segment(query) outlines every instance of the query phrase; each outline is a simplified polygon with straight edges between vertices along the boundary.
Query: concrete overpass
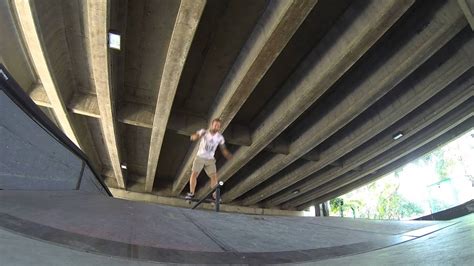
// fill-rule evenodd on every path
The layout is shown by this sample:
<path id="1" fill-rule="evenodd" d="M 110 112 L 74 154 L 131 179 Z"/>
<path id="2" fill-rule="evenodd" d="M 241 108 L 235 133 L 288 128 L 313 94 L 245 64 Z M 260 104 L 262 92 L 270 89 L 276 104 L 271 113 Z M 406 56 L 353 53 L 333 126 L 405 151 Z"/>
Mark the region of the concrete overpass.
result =
<path id="1" fill-rule="evenodd" d="M 221 210 L 229 212 L 246 212 L 252 215 L 191 210 L 185 202 L 176 198 L 107 187 L 91 159 L 60 129 L 47 117 L 2 64 L 0 68 L 0 148 L 1 152 L 0 171 L 0 265 L 167 265 L 171 263 L 236 264 L 348 265 L 382 264 L 386 265 L 413 264 L 465 264 L 473 260 L 474 224 L 474 200 L 450 209 L 411 221 L 389 221 L 327 217 L 295 217 L 302 212 L 268 208 L 256 208 L 224 204 Z M 472 117 L 447 126 L 446 121 L 463 114 L 470 105 L 459 105 L 431 125 L 427 131 L 421 131 L 389 152 L 401 158 L 386 162 L 377 174 L 390 169 L 432 149 L 436 145 L 451 139 L 472 127 Z M 349 181 L 352 186 L 370 181 L 378 175 L 355 176 L 350 173 L 335 180 L 340 186 Z M 325 199 L 347 187 L 327 193 L 331 183 L 316 191 Z M 117 199 L 117 197 L 157 202 L 161 204 L 154 204 Z M 446 128 L 446 133 L 427 137 L 426 132 L 435 132 Z M 374 159 L 368 165 L 379 165 L 381 159 Z M 458 91 L 454 89 L 442 95 L 448 100 L 451 91 Z M 183 209 L 162 204 L 178 205 Z M 112 189 L 116 198 L 110 197 Z M 320 197 L 309 192 L 310 197 Z M 428 123 L 430 114 L 425 114 Z M 289 201 L 301 199 L 297 197 Z"/>
<path id="2" fill-rule="evenodd" d="M 0 59 L 26 92 L 71 140 L 83 150 L 115 196 L 139 200 L 152 200 L 173 205 L 179 204 L 175 198 L 186 191 L 192 160 L 197 148 L 189 140 L 190 135 L 218 116 L 223 120 L 223 133 L 235 158 L 226 162 L 219 153 L 217 160 L 219 179 L 226 181 L 223 199 L 229 205 L 299 210 L 342 194 L 372 181 L 472 128 L 474 63 L 473 0 L 417 1 L 412 0 L 362 1 L 297 0 L 293 1 L 234 0 L 78 1 L 45 1 L 3 0 L 0 9 Z M 208 179 L 202 173 L 198 186 L 198 197 L 208 192 Z M 109 32 L 120 35 L 120 50 L 109 48 Z M 402 138 L 393 139 L 401 132 Z"/>

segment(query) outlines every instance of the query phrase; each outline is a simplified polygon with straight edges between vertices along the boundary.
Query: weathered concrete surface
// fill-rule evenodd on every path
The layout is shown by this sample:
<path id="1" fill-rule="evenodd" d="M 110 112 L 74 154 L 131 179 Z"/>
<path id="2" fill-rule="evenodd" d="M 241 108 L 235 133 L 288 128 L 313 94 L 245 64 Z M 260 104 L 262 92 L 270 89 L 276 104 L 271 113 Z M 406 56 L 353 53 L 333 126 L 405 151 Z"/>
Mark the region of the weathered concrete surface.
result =
<path id="1" fill-rule="evenodd" d="M 122 39 L 123 47 L 124 60 L 124 91 L 119 93 L 120 101 L 124 102 L 128 100 L 136 99 L 145 104 L 155 107 L 166 59 L 167 53 L 180 4 L 180 1 L 168 0 L 159 0 L 157 1 L 126 1 L 125 13 L 123 17 L 117 19 L 126 23 L 125 30 L 122 34 L 126 38 Z"/>
<path id="2" fill-rule="evenodd" d="M 24 90 L 28 90 L 31 86 L 37 82 L 37 78 L 35 72 L 32 68 L 32 66 L 28 56 L 26 48 L 22 41 L 22 36 L 21 29 L 18 28 L 15 22 L 15 12 L 12 3 L 9 1 L 2 1 L 0 4 L 0 33 L 2 37 L 0 40 L 0 63 L 2 63 L 15 78 L 19 84 Z"/>
<path id="3" fill-rule="evenodd" d="M 39 125 L 26 114 L 1 90 L 0 93 L 0 148 L 1 152 L 0 173 L 0 188 L 4 190 L 72 190 L 76 189 L 81 170 L 82 161 L 74 155 L 66 148 L 54 139 Z"/>
<path id="4" fill-rule="evenodd" d="M 209 121 L 217 117 L 223 121 L 222 126 L 222 131 L 224 131 L 249 96 L 280 53 L 296 31 L 316 3 L 318 1 L 275 1 L 271 2 L 255 27 L 252 33 L 242 49 L 237 59 L 221 87 L 214 103 L 215 107 L 209 112 Z M 188 181 L 191 171 L 192 162 L 199 146 L 195 145 L 188 152 L 187 157 L 183 163 L 176 180 L 173 185 L 173 192 L 177 195 L 181 192 Z"/>
<path id="5" fill-rule="evenodd" d="M 255 128 L 258 123 L 260 117 L 265 117 L 268 113 L 272 111 L 272 106 L 273 97 L 311 51 L 324 37 L 325 35 L 353 1 L 347 0 L 334 1 L 328 0 L 319 0 L 315 6 L 306 18 L 264 76 L 236 115 L 231 123 L 249 124 L 251 128 Z"/>
<path id="6" fill-rule="evenodd" d="M 436 10 L 433 15 L 422 21 L 415 14 L 411 14 L 395 27 L 391 33 L 382 41 L 382 45 L 375 48 L 367 59 L 365 67 L 354 69 L 354 77 L 364 76 L 366 69 L 376 67 L 370 76 L 361 82 L 356 83 L 356 87 L 341 101 L 321 119 L 314 123 L 290 145 L 290 154 L 286 156 L 282 155 L 277 155 L 267 162 L 237 185 L 224 194 L 223 200 L 228 203 L 274 175 L 314 148 L 351 121 L 393 88 L 430 57 L 462 29 L 467 24 L 455 1 L 448 1 Z M 342 90 L 353 86 L 354 81 L 349 79 L 343 79 L 338 89 Z M 409 31 L 415 27 L 421 29 L 415 36 Z M 427 7 L 420 6 L 412 12 L 423 12 Z"/>
<path id="7" fill-rule="evenodd" d="M 365 6 L 361 6 L 357 3 L 352 4 L 349 8 L 302 64 L 283 87 L 283 92 L 291 91 L 286 97 L 292 101 L 284 101 L 276 107 L 273 113 L 256 129 L 252 135 L 253 144 L 249 147 L 242 147 L 235 154 L 234 158 L 220 169 L 218 176 L 220 180 L 227 180 L 256 155 L 312 104 L 350 68 L 405 11 L 412 3 L 412 1 L 380 2 L 374 1 Z M 198 192 L 199 197 L 209 192 L 208 186 Z M 342 28 L 346 29 L 341 32 Z"/>
<path id="8" fill-rule="evenodd" d="M 416 143 L 421 144 L 427 143 L 424 145 L 419 145 L 417 150 L 407 148 L 409 144 L 401 144 L 406 150 L 397 147 L 399 151 L 395 152 L 390 151 L 386 153 L 390 156 L 394 157 L 401 154 L 406 154 L 402 157 L 398 156 L 396 161 L 396 159 L 389 161 L 382 159 L 384 154 L 373 161 L 362 165 L 360 171 L 350 172 L 333 181 L 302 196 L 307 200 L 305 204 L 302 199 L 295 198 L 284 206 L 291 206 L 298 201 L 298 209 L 303 209 L 315 203 L 323 202 L 348 192 L 370 182 L 371 182 L 423 155 L 439 147 L 440 145 L 449 141 L 464 133 L 473 127 L 474 123 L 472 108 L 473 101 L 471 98 L 469 105 L 458 108 L 458 112 L 462 109 L 471 108 L 469 114 L 465 117 L 464 122 L 440 136 L 434 139 L 426 136 L 432 136 L 436 130 L 442 130 L 447 127 L 440 124 L 438 129 L 429 128 L 424 131 L 433 131 L 423 138 L 418 137 L 424 133 L 422 131 L 407 141 L 412 141 L 412 145 Z M 312 197 L 315 195 L 323 195 L 321 192 L 327 193 L 320 198 Z M 429 143 L 425 141 L 428 137 L 431 141 Z M 371 172 L 363 170 L 372 168 Z M 342 184 L 346 184 L 346 186 L 340 187 Z M 447 121 L 448 124 L 453 121 Z M 412 153 L 407 152 L 408 150 Z"/>
<path id="9" fill-rule="evenodd" d="M 33 83 L 28 93 L 31 99 L 39 106 L 47 107 L 48 108 L 52 108 L 51 102 L 50 102 L 45 90 L 42 84 L 37 83 Z"/>
<path id="10" fill-rule="evenodd" d="M 193 38 L 206 2 L 205 0 L 183 0 L 180 5 L 167 54 L 159 89 L 153 123 L 147 168 L 145 191 L 150 192 L 152 191 L 155 178 L 157 164 L 159 159 L 165 132 L 175 95 L 184 65 L 186 61 Z"/>
<path id="11" fill-rule="evenodd" d="M 94 84 L 97 95 L 97 100 L 101 118 L 101 124 L 105 142 L 117 183 L 120 188 L 126 188 L 126 183 L 125 178 L 121 168 L 121 155 L 119 147 L 120 143 L 118 140 L 118 131 L 116 123 L 116 103 L 114 89 L 111 82 L 110 75 L 111 70 L 109 67 L 110 63 L 108 43 L 107 44 L 108 28 L 108 17 L 110 6 L 107 0 L 88 2 L 87 8 L 88 16 L 87 22 L 89 30 L 88 34 L 90 42 L 91 57 L 91 68 L 94 79 Z"/>
<path id="12" fill-rule="evenodd" d="M 471 0 L 457 0 L 459 5 L 465 16 L 467 21 L 468 21 L 472 30 L 474 30 L 474 2 Z"/>
<path id="13" fill-rule="evenodd" d="M 96 95 L 80 92 L 76 92 L 71 98 L 70 102 L 67 106 L 69 110 L 70 110 L 74 113 L 86 116 L 97 118 L 101 118 L 100 114 L 100 110 L 98 100 Z M 30 94 L 32 99 L 36 98 L 35 96 Z"/>
<path id="14" fill-rule="evenodd" d="M 160 262 L 177 263 L 254 263 L 299 262 L 319 260 L 366 252 L 416 239 L 437 230 L 444 230 L 455 223 L 447 222 L 407 221 L 403 222 L 358 220 L 334 218 L 286 217 L 275 217 L 256 215 L 242 215 L 196 211 L 150 204 L 119 200 L 78 191 L 44 192 L 26 191 L 20 192 L 0 191 L 0 199 L 4 204 L 0 205 L 0 226 L 5 229 L 47 242 L 87 252 L 109 256 Z M 288 230 L 296 227 L 299 230 Z M 316 234 L 308 234 L 309 230 Z M 255 229 L 260 233 L 255 235 Z"/>
<path id="15" fill-rule="evenodd" d="M 398 265 L 402 264 L 407 265 L 442 265 L 446 264 L 459 265 L 469 265 L 474 259 L 474 255 L 469 244 L 474 242 L 474 215 L 470 215 L 451 221 L 459 223 L 455 225 L 414 240 L 402 244 L 389 247 L 371 252 L 346 257 L 342 257 L 318 262 L 305 263 L 300 265 L 332 265 L 336 266 L 341 265 L 365 265 L 369 262 L 375 265 Z"/>
<path id="16" fill-rule="evenodd" d="M 393 132 L 403 131 L 404 138 L 408 138 L 424 128 L 429 126 L 437 120 L 461 104 L 474 95 L 474 91 L 472 91 L 473 78 L 466 78 L 472 75 L 473 71 L 468 71 L 463 75 L 465 79 L 458 82 L 454 82 L 438 95 L 421 107 L 417 109 L 417 112 L 410 115 L 401 120 L 372 140 L 369 144 L 354 150 L 350 157 L 345 158 L 341 167 L 336 167 L 322 173 L 316 173 L 297 185 L 289 188 L 287 192 L 281 195 L 276 196 L 265 202 L 265 205 L 278 205 L 297 196 L 288 192 L 299 188 L 301 193 L 305 193 L 352 170 L 361 171 L 358 166 L 372 160 L 379 155 L 398 145 L 398 142 L 393 140 Z"/>
<path id="17" fill-rule="evenodd" d="M 71 92 L 66 90 L 60 91 L 59 87 L 67 86 L 71 90 L 71 82 L 66 80 L 67 73 L 56 73 L 61 76 L 56 76 L 52 64 L 68 64 L 60 61 L 63 59 L 51 52 L 47 47 L 54 45 L 63 45 L 62 41 L 56 39 L 59 37 L 65 37 L 54 33 L 61 30 L 62 24 L 53 18 L 44 15 L 43 19 L 40 23 L 35 4 L 31 2 L 18 0 L 14 2 L 16 12 L 26 45 L 31 56 L 31 59 L 48 96 L 50 102 L 54 109 L 62 128 L 66 134 L 75 144 L 79 146 L 78 137 L 66 108 L 65 103 L 70 96 Z M 53 1 L 45 2 L 53 13 L 55 7 Z"/>
<path id="18" fill-rule="evenodd" d="M 13 2 L 17 20 L 31 61 L 52 106 L 55 116 L 61 127 L 68 137 L 90 157 L 96 168 L 100 169 L 101 166 L 99 158 L 93 144 L 88 126 L 82 119 L 72 116 L 68 111 L 66 105 L 73 92 L 77 89 L 74 77 L 70 71 L 71 63 L 69 55 L 69 50 L 64 32 L 64 24 L 62 20 L 61 6 L 55 1 L 44 1 L 41 5 L 37 5 L 33 2 L 17 0 Z"/>
<path id="19" fill-rule="evenodd" d="M 110 190 L 114 197 L 127 200 L 160 204 L 184 208 L 188 208 L 191 206 L 185 200 L 172 197 L 165 197 L 147 193 L 142 193 L 118 189 L 112 188 Z M 240 213 L 244 214 L 261 215 L 294 216 L 303 216 L 303 211 L 292 211 L 275 209 L 265 208 L 255 208 L 240 206 L 223 204 L 220 207 L 221 212 Z M 207 203 L 203 203 L 198 209 L 213 211 L 216 207 L 211 204 Z"/>
<path id="20" fill-rule="evenodd" d="M 474 65 L 474 40 L 469 32 L 465 30 L 435 55 L 395 88 L 392 94 L 394 100 L 388 100 L 384 103 L 378 105 L 374 111 L 377 115 L 363 122 L 345 137 L 338 140 L 327 149 L 320 153 L 321 160 L 313 164 L 308 163 L 278 178 L 275 182 L 260 191 L 256 191 L 254 195 L 245 199 L 243 204 L 254 204 L 305 178 L 313 179 L 318 177 L 310 176 L 369 140 L 414 110 L 442 90 Z M 390 141 L 392 133 L 387 132 L 389 140 L 382 145 L 371 144 L 372 153 L 366 153 L 367 157 L 374 152 L 379 154 L 392 147 L 395 143 Z M 470 93 L 466 89 L 472 81 L 467 81 L 462 86 L 452 88 L 466 97 L 470 97 Z M 449 108 L 455 101 L 451 102 L 444 98 L 447 104 L 443 107 Z M 409 131 L 412 126 L 406 125 L 399 128 Z M 341 162 L 345 169 L 350 165 L 346 160 Z M 422 121 L 425 116 L 418 115 Z M 452 97 L 461 96 L 452 93 Z M 432 107 L 433 112 L 439 110 Z M 285 197 L 292 197 L 288 193 Z M 305 187 L 304 184 L 298 187 Z M 362 161 L 357 164 L 366 162 Z"/>
<path id="21" fill-rule="evenodd" d="M 121 0 L 94 2 L 49 0 L 41 1 L 13 0 L 2 3 L 0 31 L 0 61 L 6 64 L 23 88 L 46 115 L 66 132 L 72 133 L 99 172 L 103 173 L 109 186 L 142 193 L 150 190 L 161 196 L 177 196 L 185 188 L 196 147 L 188 138 L 197 129 L 207 127 L 209 120 L 218 117 L 224 118 L 225 136 L 229 150 L 235 153 L 234 160 L 227 162 L 220 152 L 216 153 L 216 163 L 222 178 L 226 180 L 225 199 L 240 204 L 255 204 L 267 199 L 289 200 L 296 194 L 288 194 L 300 182 L 314 178 L 323 169 L 333 169 L 324 173 L 324 180 L 334 179 L 392 146 L 379 147 L 373 136 L 406 115 L 411 115 L 429 96 L 425 93 L 409 98 L 402 93 L 403 87 L 421 79 L 421 73 L 410 75 L 427 57 L 431 59 L 425 70 L 440 72 L 440 79 L 430 80 L 437 86 L 426 85 L 432 93 L 449 83 L 466 64 L 467 57 L 449 67 L 440 63 L 446 71 L 442 71 L 433 55 L 444 43 L 459 39 L 457 19 L 464 25 L 464 35 L 472 34 L 467 25 L 472 2 L 460 0 L 353 1 L 309 0 L 207 0 L 191 38 L 183 37 L 181 44 L 190 44 L 184 62 L 174 61 L 181 69 L 164 75 L 167 58 L 180 4 L 187 1 L 165 0 L 128 1 Z M 24 6 L 39 52 L 31 50 L 23 33 L 21 20 L 26 20 L 16 12 L 16 4 Z M 43 61 L 61 105 L 58 110 L 37 70 L 35 60 Z M 91 39 L 91 33 L 99 30 L 89 22 L 94 14 L 87 9 L 100 4 L 105 5 L 98 39 Z M 120 33 L 122 41 L 121 50 L 106 49 L 108 30 Z M 385 121 L 378 112 L 388 105 L 396 107 L 397 101 L 404 101 Z M 369 154 L 346 161 L 347 154 L 372 145 Z M 199 197 L 207 191 L 207 180 L 203 172 L 198 183 Z M 423 37 L 430 33 L 430 40 L 439 39 L 438 45 L 432 45 Z M 424 44 L 419 50 L 410 48 L 418 42 Z M 96 93 L 105 87 L 95 83 L 106 83 L 106 92 Z M 98 49 L 93 49 L 90 44 L 98 40 Z M 357 94 L 352 90 L 362 86 L 366 87 Z M 162 97 L 168 92 L 172 92 L 173 97 Z M 456 53 L 445 53 L 446 59 Z M 158 136 L 152 137 L 153 126 Z M 126 169 L 119 169 L 120 164 L 126 165 Z"/>
<path id="22" fill-rule="evenodd" d="M 450 221 L 451 223 L 437 231 L 430 232 L 437 226 L 422 228 L 427 234 L 420 236 L 414 240 L 368 252 L 346 256 L 339 256 L 334 258 L 297 264 L 293 262 L 294 265 L 367 265 L 367 261 L 379 265 L 391 265 L 410 264 L 416 265 L 425 264 L 435 265 L 450 264 L 460 265 L 467 264 L 474 259 L 470 243 L 474 242 L 474 217 L 470 215 Z M 122 266 L 129 265 L 138 266 L 169 265 L 169 263 L 150 262 L 137 259 L 133 260 L 128 257 L 115 257 L 77 250 L 44 241 L 34 239 L 0 228 L 0 239 L 6 243 L 0 242 L 0 253 L 9 255 L 2 257 L 7 264 L 26 266 L 34 264 L 47 266 L 52 265 L 89 265 Z M 21 250 L 28 249 L 30 254 L 25 257 Z M 321 218 L 334 223 L 338 219 L 330 218 Z"/>

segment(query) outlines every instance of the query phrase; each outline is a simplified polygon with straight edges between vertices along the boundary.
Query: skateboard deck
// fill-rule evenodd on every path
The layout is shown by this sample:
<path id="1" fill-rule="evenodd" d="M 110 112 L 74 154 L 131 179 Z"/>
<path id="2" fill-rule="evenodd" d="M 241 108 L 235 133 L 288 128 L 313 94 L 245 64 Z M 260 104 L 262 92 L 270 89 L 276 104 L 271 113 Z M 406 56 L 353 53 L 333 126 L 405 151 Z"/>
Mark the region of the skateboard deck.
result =
<path id="1" fill-rule="evenodd" d="M 190 199 L 186 199 L 185 197 L 181 197 L 189 204 L 195 203 L 199 202 L 200 199 L 196 198 Z M 208 203 L 215 204 L 215 200 L 211 198 L 207 198 L 203 200 L 203 203 Z"/>

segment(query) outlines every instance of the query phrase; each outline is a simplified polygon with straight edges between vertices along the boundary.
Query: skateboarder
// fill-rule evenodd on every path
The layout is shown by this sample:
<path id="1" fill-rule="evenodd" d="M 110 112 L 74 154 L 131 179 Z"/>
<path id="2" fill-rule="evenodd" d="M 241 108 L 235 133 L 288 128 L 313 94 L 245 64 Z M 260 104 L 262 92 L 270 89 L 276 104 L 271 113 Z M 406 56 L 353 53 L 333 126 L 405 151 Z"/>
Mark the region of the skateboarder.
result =
<path id="1" fill-rule="evenodd" d="M 192 171 L 190 178 L 190 192 L 185 196 L 186 200 L 191 200 L 193 199 L 197 182 L 197 177 L 203 168 L 211 180 L 211 187 L 214 188 L 217 184 L 217 173 L 214 155 L 218 145 L 224 157 L 228 160 L 232 158 L 232 154 L 228 150 L 225 145 L 224 137 L 219 132 L 221 125 L 221 120 L 217 118 L 211 121 L 210 128 L 206 130 L 204 129 L 199 130 L 190 137 L 191 141 L 195 141 L 200 140 L 198 152 L 193 162 Z M 216 194 L 214 191 L 213 197 L 215 200 Z"/>

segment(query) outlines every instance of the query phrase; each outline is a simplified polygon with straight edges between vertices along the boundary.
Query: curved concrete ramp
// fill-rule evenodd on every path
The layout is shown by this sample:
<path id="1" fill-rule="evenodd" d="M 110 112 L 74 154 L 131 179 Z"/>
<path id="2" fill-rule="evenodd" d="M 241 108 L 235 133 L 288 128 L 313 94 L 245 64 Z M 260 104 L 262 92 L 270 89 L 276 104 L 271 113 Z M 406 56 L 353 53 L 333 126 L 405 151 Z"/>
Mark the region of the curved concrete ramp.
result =
<path id="1" fill-rule="evenodd" d="M 429 247 L 436 244 L 430 237 L 440 233 L 466 228 L 466 224 L 472 225 L 466 235 L 454 235 L 441 241 L 456 241 L 461 237 L 465 237 L 458 245 L 473 243 L 473 215 L 466 216 L 465 220 L 442 222 L 410 221 L 404 222 L 375 221 L 331 218 L 251 216 L 246 215 L 206 212 L 114 199 L 82 191 L 0 191 L 0 252 L 2 260 L 7 259 L 7 264 L 22 265 L 32 260 L 37 264 L 49 265 L 61 262 L 60 265 L 111 264 L 147 265 L 151 263 L 237 263 L 251 264 L 272 263 L 312 263 L 333 259 L 344 261 L 340 256 L 359 258 L 361 263 L 372 258 L 370 254 L 403 254 L 403 247 L 413 245 L 426 251 L 431 251 Z M 31 249 L 31 254 L 25 254 L 26 248 Z M 396 248 L 398 252 L 389 252 Z M 471 249 L 469 256 L 474 256 Z M 443 244 L 444 248 L 452 246 Z"/>

